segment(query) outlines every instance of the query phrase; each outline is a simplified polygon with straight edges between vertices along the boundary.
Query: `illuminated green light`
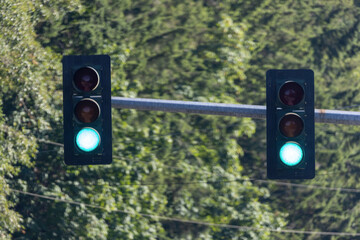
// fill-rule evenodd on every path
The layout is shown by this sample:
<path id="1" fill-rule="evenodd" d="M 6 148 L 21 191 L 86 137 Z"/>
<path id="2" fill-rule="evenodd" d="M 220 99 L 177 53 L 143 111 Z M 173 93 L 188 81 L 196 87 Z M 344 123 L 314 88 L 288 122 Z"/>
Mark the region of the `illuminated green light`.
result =
<path id="1" fill-rule="evenodd" d="M 90 152 L 94 150 L 99 146 L 100 142 L 100 136 L 98 132 L 95 129 L 91 128 L 82 128 L 78 133 L 76 137 L 76 143 L 79 149 L 80 149 L 85 152 Z"/>
<path id="2" fill-rule="evenodd" d="M 302 160 L 303 156 L 303 151 L 301 147 L 296 143 L 292 142 L 288 142 L 283 145 L 280 150 L 280 158 L 283 163 L 288 166 L 294 166 L 298 164 Z"/>

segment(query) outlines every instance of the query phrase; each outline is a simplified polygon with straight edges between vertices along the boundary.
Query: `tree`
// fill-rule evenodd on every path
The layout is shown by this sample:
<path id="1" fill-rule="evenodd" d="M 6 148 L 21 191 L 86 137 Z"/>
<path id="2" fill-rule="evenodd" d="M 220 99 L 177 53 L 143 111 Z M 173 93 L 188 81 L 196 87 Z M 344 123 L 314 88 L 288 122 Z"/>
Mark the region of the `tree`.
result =
<path id="1" fill-rule="evenodd" d="M 267 189 L 253 186 L 246 178 L 239 160 L 243 155 L 243 150 L 236 141 L 241 137 L 248 138 L 254 133 L 255 124 L 249 119 L 225 118 L 179 114 L 148 113 L 125 110 L 113 111 L 114 163 L 107 167 L 65 167 L 61 161 L 61 148 L 48 142 L 62 142 L 61 122 L 51 116 L 45 117 L 52 128 L 51 132 L 40 131 L 36 136 L 47 140 L 41 143 L 34 168 L 23 169 L 18 179 L 27 182 L 29 191 L 102 207 L 109 211 L 48 201 L 29 201 L 29 196 L 19 196 L 16 210 L 24 216 L 24 231 L 15 235 L 30 238 L 47 238 L 72 239 L 76 238 L 115 239 L 178 239 L 194 237 L 205 239 L 220 239 L 224 236 L 236 239 L 269 239 L 269 231 L 256 231 L 242 232 L 226 229 L 192 226 L 144 217 L 141 213 L 258 227 L 280 227 L 284 225 L 281 213 L 275 212 L 261 200 L 268 197 Z M 86 1 L 75 11 L 57 11 L 57 7 L 68 9 L 66 3 L 46 6 L 45 12 L 59 12 L 59 18 L 51 19 L 45 17 L 36 22 L 37 39 L 47 50 L 62 54 L 89 54 L 104 53 L 112 55 L 113 95 L 165 98 L 235 103 L 247 100 L 247 92 L 238 85 L 246 81 L 245 71 L 252 44 L 245 40 L 246 24 L 234 21 L 218 3 L 201 2 L 188 0 L 155 2 L 141 1 Z M 58 116 L 61 109 L 54 90 L 49 91 L 49 102 L 58 110 L 54 116 Z M 55 71 L 52 75 L 59 83 L 59 64 L 53 64 Z M 114 209 L 135 214 L 114 213 Z M 54 61 L 59 61 L 59 55 L 55 55 Z M 52 154 L 39 154 L 50 150 Z M 241 177 L 246 181 L 234 181 Z M 182 184 L 191 181 L 195 184 Z"/>
<path id="2" fill-rule="evenodd" d="M 360 10 L 355 3 L 343 1 L 293 1 L 258 1 L 262 4 L 253 3 L 235 10 L 240 18 L 249 24 L 248 37 L 254 40 L 256 47 L 249 62 L 251 66 L 246 72 L 247 77 L 253 79 L 256 83 L 252 86 L 259 91 L 253 92 L 257 94 L 256 103 L 265 104 L 265 92 L 262 84 L 265 71 L 272 68 L 312 68 L 315 72 L 315 108 L 357 110 L 359 102 L 358 85 L 359 67 L 359 16 Z M 291 227 L 296 229 L 359 232 L 359 227 L 353 220 L 359 217 L 355 210 L 358 203 L 356 194 L 320 190 L 288 189 L 281 187 L 271 187 L 270 191 L 274 200 L 275 208 L 289 213 L 288 221 Z M 317 177 L 312 181 L 304 181 L 300 183 L 336 187 L 359 188 L 357 174 L 352 171 L 358 169 L 360 163 L 355 156 L 358 151 L 357 144 L 358 140 L 357 127 L 340 126 L 325 124 L 316 124 L 316 151 Z M 260 153 L 265 152 L 263 140 L 265 136 L 263 132 L 265 128 L 258 125 L 258 131 L 249 142 L 241 142 L 247 150 L 246 156 L 248 160 L 244 165 L 249 168 L 258 169 L 253 173 L 256 178 L 263 168 L 264 155 Z M 298 239 L 318 239 L 319 235 L 309 236 L 298 235 Z M 292 235 L 292 240 L 297 237 Z M 286 234 L 284 238 L 289 239 Z"/>
<path id="3" fill-rule="evenodd" d="M 10 239 L 13 232 L 20 229 L 23 218 L 18 212 L 14 211 L 14 207 L 18 200 L 10 187 L 16 186 L 21 190 L 27 189 L 28 183 L 18 177 L 19 173 L 33 168 L 39 142 L 51 131 L 51 121 L 60 121 L 60 112 L 54 109 L 53 99 L 59 99 L 59 92 L 55 92 L 55 82 L 48 81 L 49 72 L 53 73 L 59 69 L 58 59 L 48 51 L 42 48 L 35 38 L 34 26 L 41 15 L 47 15 L 41 11 L 40 2 L 16 1 L 2 0 L 0 6 L 0 20 L 1 24 L 0 47 L 1 60 L 0 73 L 0 107 L 1 111 L 0 118 L 0 155 L 1 159 L 0 166 L 0 206 L 1 210 L 0 223 L 0 239 Z M 69 3 L 68 8 L 75 7 Z M 70 1 L 60 1 L 64 4 Z M 56 10 L 51 13 L 56 14 Z M 55 70 L 53 66 L 57 66 Z"/>

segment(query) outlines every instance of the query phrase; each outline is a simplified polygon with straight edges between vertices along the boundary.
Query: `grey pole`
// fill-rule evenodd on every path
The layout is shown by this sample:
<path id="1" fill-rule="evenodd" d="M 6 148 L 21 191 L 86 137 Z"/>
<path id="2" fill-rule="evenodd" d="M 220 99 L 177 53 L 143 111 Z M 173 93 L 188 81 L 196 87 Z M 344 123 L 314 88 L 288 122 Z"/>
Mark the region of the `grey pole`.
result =
<path id="1" fill-rule="evenodd" d="M 111 100 L 113 108 L 121 109 L 121 108 L 153 111 L 174 112 L 202 114 L 227 116 L 246 117 L 262 119 L 266 119 L 266 107 L 257 105 L 248 105 L 234 104 L 216 103 L 185 101 L 163 100 L 157 99 L 135 98 L 113 97 Z M 315 122 L 324 123 L 331 123 L 351 125 L 360 125 L 360 112 L 342 111 L 335 110 L 315 109 Z"/>

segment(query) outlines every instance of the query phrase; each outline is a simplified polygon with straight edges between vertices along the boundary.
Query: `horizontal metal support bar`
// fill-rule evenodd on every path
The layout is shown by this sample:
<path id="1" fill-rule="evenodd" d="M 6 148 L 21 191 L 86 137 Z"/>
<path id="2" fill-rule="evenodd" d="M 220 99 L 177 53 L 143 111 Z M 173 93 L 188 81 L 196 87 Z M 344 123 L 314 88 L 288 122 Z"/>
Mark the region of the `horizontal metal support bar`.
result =
<path id="1" fill-rule="evenodd" d="M 246 105 L 233 104 L 215 103 L 200 102 L 186 101 L 162 100 L 156 99 L 134 98 L 112 97 L 112 108 L 122 108 L 142 110 L 158 111 L 171 112 L 192 113 L 197 114 L 218 115 L 227 116 L 248 117 L 253 118 L 265 118 L 266 112 L 266 108 L 262 106 Z"/>
<path id="2" fill-rule="evenodd" d="M 257 105 L 246 105 L 234 104 L 216 103 L 185 101 L 163 100 L 157 99 L 135 98 L 112 97 L 112 107 L 120 109 L 122 108 L 129 109 L 145 110 L 154 111 L 172 112 L 189 113 L 200 114 L 215 115 L 228 116 L 245 117 L 262 119 L 266 119 L 266 107 Z M 342 111 L 335 110 L 315 109 L 315 122 L 324 123 L 331 123 L 351 125 L 360 125 L 360 112 Z"/>

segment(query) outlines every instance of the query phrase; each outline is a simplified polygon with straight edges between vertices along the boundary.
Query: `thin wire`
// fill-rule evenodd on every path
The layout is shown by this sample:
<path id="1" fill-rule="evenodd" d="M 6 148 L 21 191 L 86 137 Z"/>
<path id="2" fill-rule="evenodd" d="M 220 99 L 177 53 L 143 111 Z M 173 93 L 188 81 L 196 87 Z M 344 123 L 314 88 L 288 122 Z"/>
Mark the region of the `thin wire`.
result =
<path id="1" fill-rule="evenodd" d="M 57 146 L 64 147 L 64 144 L 59 143 L 55 142 L 42 139 L 38 139 L 38 141 L 44 143 Z"/>
<path id="2" fill-rule="evenodd" d="M 53 150 L 49 150 L 37 151 L 38 155 L 40 153 L 46 153 L 53 152 L 57 152 L 60 150 L 56 149 L 51 149 Z"/>
<path id="3" fill-rule="evenodd" d="M 143 183 L 125 184 L 117 185 L 117 187 L 136 186 L 150 186 L 171 185 L 185 185 L 200 184 L 204 183 L 207 184 L 226 183 L 244 181 L 251 181 L 263 183 L 272 184 L 280 186 L 284 186 L 301 188 L 318 189 L 322 190 L 335 191 L 351 193 L 360 193 L 360 189 L 350 188 L 328 187 L 316 185 L 310 185 L 291 183 L 275 181 L 271 180 L 253 179 L 243 179 L 239 178 L 241 179 L 228 180 L 214 181 L 205 181 L 207 180 L 199 181 L 193 181 L 177 182 L 155 183 L 149 182 L 151 183 Z"/>
<path id="4" fill-rule="evenodd" d="M 125 186 L 143 186 L 168 185 L 172 185 L 170 184 L 178 185 L 182 185 L 199 184 L 204 183 L 208 184 L 208 183 L 212 184 L 217 183 L 224 183 L 240 181 L 255 181 L 263 183 L 268 183 L 280 186 L 285 186 L 302 188 L 317 189 L 333 191 L 345 192 L 352 193 L 360 193 L 360 189 L 350 188 L 332 187 L 328 187 L 316 185 L 310 185 L 291 183 L 282 182 L 270 180 L 258 179 L 234 179 L 236 180 L 214 181 L 198 181 L 182 182 L 178 182 L 156 183 L 148 183 L 130 184 L 126 184 L 118 185 L 118 187 Z M 45 140 L 38 140 L 41 142 L 55 145 L 63 147 L 63 144 Z M 170 167 L 173 168 L 178 168 L 176 167 Z"/>
<path id="5" fill-rule="evenodd" d="M 328 187 L 316 185 L 310 185 L 291 183 L 283 182 L 267 180 L 255 179 L 252 180 L 255 181 L 267 183 L 269 182 L 280 186 L 288 186 L 302 188 L 319 189 L 324 190 L 335 191 L 353 193 L 360 193 L 360 189 L 352 188 L 348 188 L 332 187 Z"/>
<path id="6" fill-rule="evenodd" d="M 303 188 L 317 189 L 333 191 L 345 192 L 354 193 L 360 193 L 360 189 L 349 188 L 331 187 L 327 187 L 316 185 L 310 185 L 300 184 L 281 182 L 269 180 L 259 179 L 235 179 L 237 180 L 215 181 L 198 181 L 184 182 L 152 183 L 128 184 L 117 185 L 119 186 L 117 187 L 126 186 L 141 186 L 162 185 L 168 185 L 172 184 L 181 185 L 198 184 L 203 183 L 223 183 L 239 181 L 255 181 L 263 183 L 271 183 L 275 185 L 282 186 L 296 187 Z M 40 141 L 42 142 L 59 146 L 63 147 L 63 144 L 58 143 L 44 140 Z M 176 167 L 170 167 L 173 168 L 178 168 Z"/>
<path id="7" fill-rule="evenodd" d="M 344 109 L 359 108 L 360 106 L 360 104 L 356 104 L 358 105 L 354 105 L 342 106 L 335 107 L 335 109 Z"/>
<path id="8" fill-rule="evenodd" d="M 280 186 L 296 187 L 301 188 L 319 189 L 324 190 L 335 191 L 353 193 L 360 193 L 360 189 L 352 188 L 329 187 L 314 185 L 299 184 L 270 180 L 252 178 L 250 179 L 244 179 L 240 178 L 240 179 L 229 180 L 217 181 L 205 181 L 207 180 L 200 181 L 178 182 L 156 183 L 149 183 L 127 184 L 122 184 L 117 186 L 146 186 L 167 185 L 185 185 L 207 183 L 213 184 L 218 183 L 226 183 L 240 181 L 248 181 L 264 183 L 272 184 Z M 171 166 L 163 164 L 163 166 L 176 169 L 180 169 L 181 170 L 182 168 L 174 166 Z M 211 174 L 211 172 L 205 171 L 205 173 Z M 138 161 L 134 161 L 134 162 L 138 162 L 141 160 L 136 160 Z M 196 172 L 198 171 L 193 171 Z"/>
<path id="9" fill-rule="evenodd" d="M 178 222 L 209 226 L 224 228 L 236 229 L 240 231 L 266 231 L 282 233 L 306 234 L 311 235 L 311 234 L 315 235 L 336 236 L 360 236 L 360 233 L 336 232 L 309 231 L 298 230 L 290 229 L 282 229 L 264 228 L 260 228 L 244 226 L 224 224 L 215 223 L 193 220 L 189 220 L 170 217 L 150 214 L 141 213 L 137 213 L 123 210 L 109 210 L 104 207 L 92 204 L 88 204 L 69 200 L 61 199 L 53 197 L 32 193 L 14 189 L 10 189 L 11 191 L 26 195 L 27 195 L 44 199 L 62 202 L 70 204 L 88 207 L 95 208 L 112 212 L 127 214 L 132 215 L 138 214 L 138 215 L 155 219 L 160 219 L 168 221 Z"/>

